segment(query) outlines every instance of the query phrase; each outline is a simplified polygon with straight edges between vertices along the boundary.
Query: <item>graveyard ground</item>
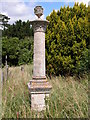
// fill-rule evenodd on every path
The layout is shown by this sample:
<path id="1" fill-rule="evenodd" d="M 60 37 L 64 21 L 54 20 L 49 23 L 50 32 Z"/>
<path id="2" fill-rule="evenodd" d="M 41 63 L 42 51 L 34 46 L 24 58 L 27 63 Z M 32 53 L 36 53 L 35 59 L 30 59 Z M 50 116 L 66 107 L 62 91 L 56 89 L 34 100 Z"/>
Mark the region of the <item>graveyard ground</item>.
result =
<path id="1" fill-rule="evenodd" d="M 48 78 L 49 81 L 52 85 L 52 90 L 50 96 L 50 98 L 46 99 L 46 104 L 50 105 L 49 106 L 49 108 L 47 107 L 46 111 L 39 112 L 31 111 L 30 108 L 30 100 L 29 93 L 28 89 L 27 84 L 32 77 L 32 65 L 25 65 L 24 67 L 24 71 L 21 71 L 20 67 L 13 67 L 9 68 L 9 73 L 8 79 L 5 83 L 5 80 L 3 84 L 2 95 L 2 117 L 5 118 L 45 118 L 84 118 L 88 118 L 88 77 L 78 79 L 78 78 L 69 76 L 65 78 L 65 77 L 58 76 L 60 77 L 53 77 L 50 79 Z"/>

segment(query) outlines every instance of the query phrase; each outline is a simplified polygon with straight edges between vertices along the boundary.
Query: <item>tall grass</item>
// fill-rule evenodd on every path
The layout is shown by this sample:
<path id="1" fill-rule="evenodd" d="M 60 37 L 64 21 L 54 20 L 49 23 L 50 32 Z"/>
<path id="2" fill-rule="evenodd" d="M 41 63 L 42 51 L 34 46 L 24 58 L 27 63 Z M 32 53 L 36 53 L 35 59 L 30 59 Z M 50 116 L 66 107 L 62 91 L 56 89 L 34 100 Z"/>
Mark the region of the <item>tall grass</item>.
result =
<path id="1" fill-rule="evenodd" d="M 82 79 L 80 81 L 76 80 L 77 79 L 73 77 L 69 77 L 65 78 L 60 76 L 55 78 L 54 76 L 52 79 L 47 78 L 49 79 L 48 80 L 52 85 L 52 89 L 50 95 L 50 97 L 46 99 L 46 106 L 50 106 L 48 107 L 47 107 L 46 111 L 39 112 L 33 111 L 31 111 L 30 106 L 30 100 L 29 91 L 27 85 L 27 84 L 32 77 L 32 65 L 25 65 L 24 67 L 24 71 L 21 71 L 20 67 L 13 67 L 9 68 L 9 74 L 8 79 L 6 82 L 4 81 L 2 92 L 2 118 L 87 118 L 88 116 L 88 94 L 87 96 L 88 88 L 88 78 Z"/>
<path id="2" fill-rule="evenodd" d="M 0 119 L 2 118 L 2 114 L 1 116 L 2 110 L 2 82 L 0 82 Z M 0 69 L 0 77 L 1 79 L 1 75 L 2 71 L 0 67 Z"/>

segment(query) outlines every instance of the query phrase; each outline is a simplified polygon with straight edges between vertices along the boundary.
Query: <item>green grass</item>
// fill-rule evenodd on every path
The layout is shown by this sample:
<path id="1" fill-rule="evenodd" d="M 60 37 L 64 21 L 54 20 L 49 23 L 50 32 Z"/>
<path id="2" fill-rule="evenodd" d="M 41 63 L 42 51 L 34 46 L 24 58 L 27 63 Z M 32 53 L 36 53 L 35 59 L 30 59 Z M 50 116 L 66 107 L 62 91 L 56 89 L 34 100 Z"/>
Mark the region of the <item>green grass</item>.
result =
<path id="1" fill-rule="evenodd" d="M 2 118 L 2 114 L 1 116 L 2 110 L 2 83 L 0 81 L 0 119 Z M 2 72 L 0 67 L 0 78 L 1 76 L 1 72 Z"/>
<path id="2" fill-rule="evenodd" d="M 60 76 L 55 78 L 56 77 L 52 77 L 51 81 L 48 77 L 48 81 L 52 84 L 52 89 L 50 95 L 50 97 L 46 99 L 46 105 L 50 107 L 47 107 L 46 111 L 41 112 L 31 111 L 30 108 L 30 102 L 29 91 L 27 85 L 27 84 L 32 77 L 32 65 L 25 65 L 24 67 L 24 71 L 23 73 L 20 69 L 20 67 L 13 67 L 9 68 L 9 74 L 8 79 L 5 83 L 5 80 L 4 83 L 2 91 L 2 118 L 42 118 L 88 118 L 88 94 L 87 96 L 88 90 L 88 78 L 84 78 L 79 80 L 79 81 L 74 77 L 69 77 L 65 78 Z"/>

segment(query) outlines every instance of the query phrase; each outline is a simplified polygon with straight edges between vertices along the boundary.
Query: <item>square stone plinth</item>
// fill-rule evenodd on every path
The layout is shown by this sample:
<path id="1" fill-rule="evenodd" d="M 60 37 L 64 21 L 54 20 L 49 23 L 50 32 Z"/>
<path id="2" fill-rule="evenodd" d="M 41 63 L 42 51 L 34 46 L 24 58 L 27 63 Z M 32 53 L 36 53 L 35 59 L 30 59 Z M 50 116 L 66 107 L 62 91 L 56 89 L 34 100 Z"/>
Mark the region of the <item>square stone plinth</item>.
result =
<path id="1" fill-rule="evenodd" d="M 34 110 L 39 111 L 46 110 L 45 101 L 46 96 L 50 97 L 49 96 L 49 94 L 38 93 L 32 94 L 31 92 L 31 109 Z"/>
<path id="2" fill-rule="evenodd" d="M 50 89 L 51 91 L 52 87 L 49 83 L 49 82 L 46 81 L 48 80 L 30 80 L 29 84 L 28 82 L 29 93 L 30 91 L 31 103 L 31 108 L 32 110 L 41 111 L 46 109 L 45 104 L 45 98 L 48 97 L 49 97 Z"/>

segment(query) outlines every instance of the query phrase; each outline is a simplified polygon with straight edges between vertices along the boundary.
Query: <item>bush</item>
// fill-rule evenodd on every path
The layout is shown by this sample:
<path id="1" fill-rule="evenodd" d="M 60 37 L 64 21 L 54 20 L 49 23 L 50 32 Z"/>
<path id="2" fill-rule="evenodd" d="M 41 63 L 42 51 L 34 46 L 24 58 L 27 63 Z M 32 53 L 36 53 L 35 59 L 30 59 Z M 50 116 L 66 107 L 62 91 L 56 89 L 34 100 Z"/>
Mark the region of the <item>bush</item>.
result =
<path id="1" fill-rule="evenodd" d="M 79 74 L 82 73 L 88 73 L 88 72 L 90 68 L 90 61 L 89 63 L 90 59 L 90 55 L 89 57 L 90 51 L 90 50 L 86 49 L 82 52 L 81 57 L 81 59 L 77 67 L 77 70 Z"/>
<path id="2" fill-rule="evenodd" d="M 73 8 L 69 8 L 69 5 L 66 9 L 65 7 L 60 9 L 60 11 L 55 12 L 55 10 L 49 15 L 51 16 L 47 16 L 47 20 L 49 21 L 49 24 L 46 31 L 46 61 L 47 73 L 49 76 L 52 75 L 60 75 L 58 74 L 65 75 L 71 75 L 76 74 L 80 71 L 81 73 L 83 70 L 83 68 L 86 69 L 87 69 L 87 67 L 85 68 L 83 62 L 81 63 L 80 62 L 85 59 L 87 61 L 88 58 L 85 58 L 84 53 L 83 53 L 87 47 L 88 49 L 89 31 L 89 25 L 87 16 L 88 10 L 85 5 L 81 4 L 80 5 L 75 3 L 75 4 Z M 82 65 L 79 66 L 80 68 L 78 68 L 79 63 L 80 64 L 82 64 Z M 87 66 L 87 63 L 84 64 Z M 82 68 L 81 67 L 80 66 L 84 67 Z"/>
<path id="3" fill-rule="evenodd" d="M 11 65 L 16 65 L 14 66 L 24 64 L 31 63 L 33 59 L 32 60 L 33 56 L 33 37 L 22 39 L 20 40 L 16 37 L 11 38 L 13 37 L 10 38 L 4 37 L 2 39 L 2 62 L 5 66 L 5 57 L 7 54 L 7 59 L 8 65 L 13 66 Z"/>
<path id="4" fill-rule="evenodd" d="M 32 63 L 33 59 L 33 37 L 29 37 L 31 38 L 26 38 L 21 40 L 20 42 L 20 46 L 19 57 L 18 64 L 20 65 L 25 64 Z"/>

